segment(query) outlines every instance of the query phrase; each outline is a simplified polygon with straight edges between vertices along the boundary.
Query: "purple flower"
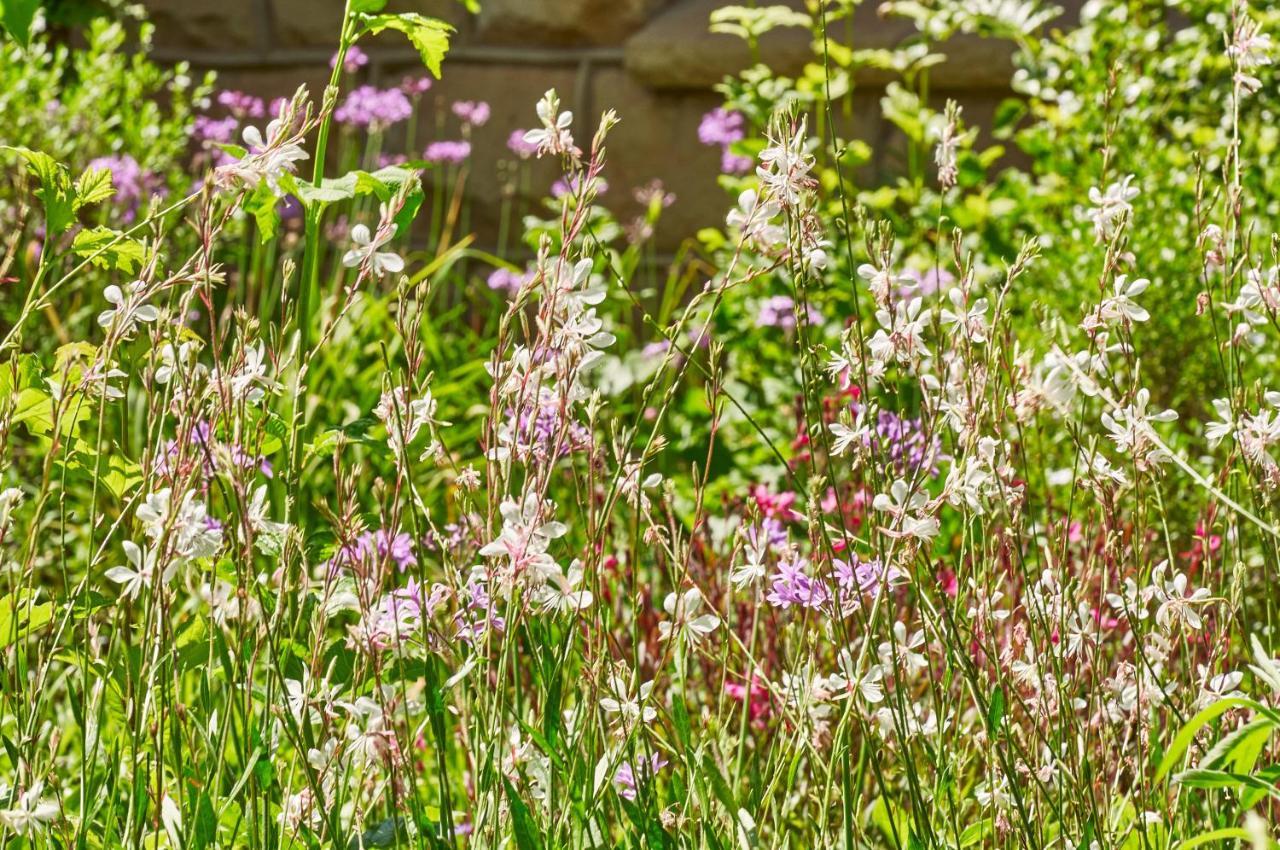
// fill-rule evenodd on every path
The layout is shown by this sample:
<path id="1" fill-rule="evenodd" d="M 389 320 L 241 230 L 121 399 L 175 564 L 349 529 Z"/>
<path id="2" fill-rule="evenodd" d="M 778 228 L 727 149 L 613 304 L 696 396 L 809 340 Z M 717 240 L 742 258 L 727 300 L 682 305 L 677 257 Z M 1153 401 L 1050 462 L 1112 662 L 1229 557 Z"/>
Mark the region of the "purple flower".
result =
<path id="1" fill-rule="evenodd" d="M 405 93 L 397 88 L 382 90 L 370 85 L 364 85 L 353 90 L 334 113 L 334 119 L 345 125 L 378 131 L 407 119 L 414 111 Z"/>
<path id="2" fill-rule="evenodd" d="M 192 136 L 196 141 L 214 143 L 230 143 L 234 138 L 240 122 L 233 116 L 229 116 L 219 119 L 204 115 L 195 116 L 192 128 Z"/>
<path id="3" fill-rule="evenodd" d="M 552 186 L 550 191 L 553 198 L 560 199 L 567 195 L 577 196 L 579 192 L 580 180 L 576 174 L 556 181 Z M 602 195 L 606 193 L 609 187 L 606 180 L 596 178 L 593 183 L 596 195 Z"/>
<path id="4" fill-rule="evenodd" d="M 133 221 L 142 202 L 153 194 L 163 192 L 164 188 L 160 180 L 152 173 L 144 170 L 132 156 L 126 154 L 96 158 L 88 164 L 88 169 L 105 169 L 111 173 L 116 199 L 123 208 L 122 220 L 126 222 Z"/>
<path id="5" fill-rule="evenodd" d="M 830 593 L 824 583 L 808 575 L 805 571 L 808 561 L 799 557 L 792 561 L 780 561 L 776 571 L 771 578 L 772 587 L 766 598 L 771 605 L 785 610 L 793 605 L 804 608 L 814 609 L 822 607 L 830 600 Z"/>
<path id="6" fill-rule="evenodd" d="M 355 45 L 351 45 L 348 49 L 343 62 L 343 70 L 348 74 L 354 73 L 364 66 L 368 64 L 369 60 L 367 54 Z M 336 66 L 338 59 L 338 53 L 335 53 L 330 62 L 331 69 Z"/>
<path id="7" fill-rule="evenodd" d="M 704 114 L 698 130 L 699 140 L 705 145 L 715 145 L 726 146 L 742 140 L 745 136 L 745 119 L 741 113 L 721 107 Z"/>
<path id="8" fill-rule="evenodd" d="M 431 89 L 433 82 L 429 76 L 424 75 L 422 76 L 407 76 L 403 78 L 400 84 L 400 90 L 410 96 L 417 96 L 426 92 Z"/>
<path id="9" fill-rule="evenodd" d="M 768 298 L 762 305 L 757 317 L 757 327 L 775 327 L 787 330 L 795 329 L 796 319 L 794 311 L 794 302 L 789 296 L 779 295 Z M 812 325 L 822 321 L 822 314 L 810 304 L 807 309 L 808 324 Z"/>
<path id="10" fill-rule="evenodd" d="M 491 290 L 504 291 L 510 296 L 514 297 L 529 279 L 529 273 L 522 273 L 503 268 L 496 268 L 487 279 L 487 284 Z"/>
<path id="11" fill-rule="evenodd" d="M 646 782 L 669 763 L 660 754 L 656 753 L 648 758 L 642 758 L 635 769 L 628 761 L 620 764 L 615 774 L 614 781 L 618 788 L 618 795 L 629 801 L 633 801 L 637 798 L 638 785 L 642 782 Z"/>
<path id="12" fill-rule="evenodd" d="M 471 126 L 483 126 L 490 118 L 490 107 L 488 103 L 483 101 L 456 101 L 451 108 L 453 113 L 465 124 Z"/>
<path id="13" fill-rule="evenodd" d="M 471 153 L 471 144 L 464 140 L 453 141 L 449 140 L 442 140 L 430 143 L 423 154 L 423 158 L 432 163 L 460 164 L 468 159 Z"/>
<path id="14" fill-rule="evenodd" d="M 236 117 L 242 119 L 248 118 L 259 119 L 266 116 L 266 106 L 261 98 L 236 90 L 222 90 L 217 96 L 217 102 L 226 108 Z"/>
<path id="15" fill-rule="evenodd" d="M 513 130 L 507 141 L 507 146 L 509 150 L 521 159 L 527 160 L 536 155 L 538 148 L 537 144 L 531 144 L 524 139 L 528 131 L 521 129 Z"/>
<path id="16" fill-rule="evenodd" d="M 389 559 L 395 563 L 399 571 L 403 572 L 418 563 L 413 551 L 413 539 L 406 533 L 393 533 L 383 528 L 373 532 L 365 532 L 358 536 L 354 542 L 341 546 L 327 563 L 330 571 L 335 572 L 341 569 L 377 562 Z"/>
<path id="17" fill-rule="evenodd" d="M 740 176 L 751 172 L 755 164 L 752 157 L 736 154 L 727 146 L 722 150 L 721 172 L 728 175 Z"/>

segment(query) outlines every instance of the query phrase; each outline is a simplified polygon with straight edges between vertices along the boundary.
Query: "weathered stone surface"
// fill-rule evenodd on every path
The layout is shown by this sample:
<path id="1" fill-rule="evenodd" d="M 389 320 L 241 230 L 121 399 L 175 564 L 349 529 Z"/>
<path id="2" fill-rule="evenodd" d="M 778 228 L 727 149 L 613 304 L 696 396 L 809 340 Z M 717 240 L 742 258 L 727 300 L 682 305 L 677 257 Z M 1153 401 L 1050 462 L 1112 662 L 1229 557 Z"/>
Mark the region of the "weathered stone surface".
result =
<path id="1" fill-rule="evenodd" d="M 221 51 L 256 48 L 262 40 L 262 18 L 258 0 L 151 0 L 147 5 L 147 11 L 156 28 L 155 43 L 162 48 L 185 48 Z"/>
<path id="2" fill-rule="evenodd" d="M 276 45 L 284 47 L 335 47 L 344 8 L 344 0 L 271 0 L 273 37 Z M 454 0 L 391 0 L 385 9 L 389 13 L 415 12 L 444 20 L 458 28 L 460 38 L 465 38 L 471 27 L 471 21 L 463 6 Z M 389 42 L 396 34 L 390 34 L 361 47 L 372 53 L 381 44 Z M 404 46 L 403 37 L 396 46 Z"/>
<path id="3" fill-rule="evenodd" d="M 656 16 L 625 44 L 625 66 L 645 85 L 665 89 L 706 89 L 754 64 L 747 43 L 735 36 L 709 32 L 709 14 L 724 4 L 721 0 L 685 0 Z M 1008 42 L 961 35 L 937 48 L 948 60 L 933 70 L 930 81 L 936 90 L 1007 88 L 1012 71 L 1012 45 Z M 896 45 L 915 31 L 908 20 L 878 18 L 875 4 L 867 3 L 859 7 L 852 22 L 836 22 L 830 36 L 841 43 L 852 43 L 859 48 L 887 48 Z M 760 60 L 781 74 L 794 75 L 815 59 L 811 31 L 798 27 L 785 27 L 766 34 L 760 41 Z M 897 76 L 887 72 L 868 70 L 858 73 L 858 84 L 881 85 Z M 805 0 L 786 0 L 785 5 L 803 11 Z"/>
<path id="4" fill-rule="evenodd" d="M 485 42 L 508 44 L 569 45 L 600 45 L 617 44 L 641 27 L 654 12 L 668 4 L 671 0 L 487 0 L 482 5 L 478 33 Z"/>

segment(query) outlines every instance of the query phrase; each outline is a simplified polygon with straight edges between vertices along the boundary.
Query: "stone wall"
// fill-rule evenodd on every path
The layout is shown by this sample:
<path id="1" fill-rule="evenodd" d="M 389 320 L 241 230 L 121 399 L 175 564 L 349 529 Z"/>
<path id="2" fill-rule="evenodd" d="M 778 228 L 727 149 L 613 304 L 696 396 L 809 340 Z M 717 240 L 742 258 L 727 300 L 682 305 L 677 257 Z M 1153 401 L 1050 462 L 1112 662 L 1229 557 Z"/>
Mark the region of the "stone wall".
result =
<path id="1" fill-rule="evenodd" d="M 724 0 L 483 0 L 479 16 L 468 15 L 456 0 L 392 0 L 389 11 L 415 11 L 449 20 L 458 30 L 442 79 L 426 97 L 420 125 L 450 133 L 446 105 L 456 99 L 485 100 L 492 105 L 492 120 L 472 137 L 474 167 L 469 177 L 472 227 L 485 239 L 496 231 L 500 185 L 493 163 L 505 155 L 505 142 L 513 129 L 534 123 L 533 105 L 546 89 L 555 87 L 576 118 L 576 136 L 587 139 L 602 109 L 615 108 L 623 120 L 610 138 L 606 202 L 624 217 L 635 209 L 630 190 L 659 178 L 677 197 L 656 234 L 661 251 L 670 251 L 700 227 L 721 221 L 728 200 L 716 184 L 720 152 L 697 143 L 700 116 L 720 102 L 710 87 L 751 62 L 741 40 L 708 32 L 708 15 Z M 222 85 L 270 97 L 288 94 L 305 81 L 315 94 L 323 90 L 342 12 L 343 0 L 145 0 L 156 29 L 156 59 L 218 70 Z M 965 103 L 968 118 L 979 121 L 1007 93 L 1010 49 L 973 39 L 948 44 L 949 61 L 934 72 L 931 83 L 938 96 L 955 95 Z M 364 44 L 372 60 L 360 73 L 369 82 L 387 86 L 420 69 L 414 51 L 393 33 Z M 851 134 L 868 141 L 881 153 L 892 150 L 892 133 L 879 118 L 876 104 L 885 79 L 861 78 Z M 796 73 L 810 56 L 808 32 L 788 28 L 767 35 L 762 44 L 763 59 L 780 72 Z M 868 1 L 847 30 L 859 46 L 889 46 L 909 32 L 905 22 L 880 20 Z M 557 176 L 549 163 L 540 163 L 531 194 L 543 193 Z"/>

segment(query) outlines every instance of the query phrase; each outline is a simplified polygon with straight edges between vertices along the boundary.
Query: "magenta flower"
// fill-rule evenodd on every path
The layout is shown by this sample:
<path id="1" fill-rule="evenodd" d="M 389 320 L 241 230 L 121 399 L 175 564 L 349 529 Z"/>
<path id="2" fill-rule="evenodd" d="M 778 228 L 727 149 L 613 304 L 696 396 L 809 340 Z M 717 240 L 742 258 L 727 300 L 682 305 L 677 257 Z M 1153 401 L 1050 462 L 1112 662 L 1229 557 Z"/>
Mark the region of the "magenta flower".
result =
<path id="1" fill-rule="evenodd" d="M 464 140 L 453 141 L 447 140 L 430 143 L 423 154 L 423 158 L 432 163 L 460 164 L 468 159 L 471 153 L 471 144 Z"/>

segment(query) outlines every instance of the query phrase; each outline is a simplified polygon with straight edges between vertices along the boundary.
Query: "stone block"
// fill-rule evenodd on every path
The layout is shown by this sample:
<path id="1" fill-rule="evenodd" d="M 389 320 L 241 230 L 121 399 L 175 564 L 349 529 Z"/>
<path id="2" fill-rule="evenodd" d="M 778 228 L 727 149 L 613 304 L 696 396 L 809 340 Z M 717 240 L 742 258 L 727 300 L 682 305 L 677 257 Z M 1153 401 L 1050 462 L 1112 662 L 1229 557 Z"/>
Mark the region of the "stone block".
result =
<path id="1" fill-rule="evenodd" d="M 261 9 L 258 0 L 152 0 L 146 4 L 148 15 L 156 27 L 155 42 L 158 48 L 171 51 L 180 51 L 186 49 L 228 51 L 253 49 L 261 46 L 263 34 Z"/>
<path id="2" fill-rule="evenodd" d="M 488 43 L 551 46 L 593 46 L 618 44 L 641 27 L 652 14 L 668 4 L 668 0 L 486 0 L 482 5 L 479 23 L 479 38 Z"/>

